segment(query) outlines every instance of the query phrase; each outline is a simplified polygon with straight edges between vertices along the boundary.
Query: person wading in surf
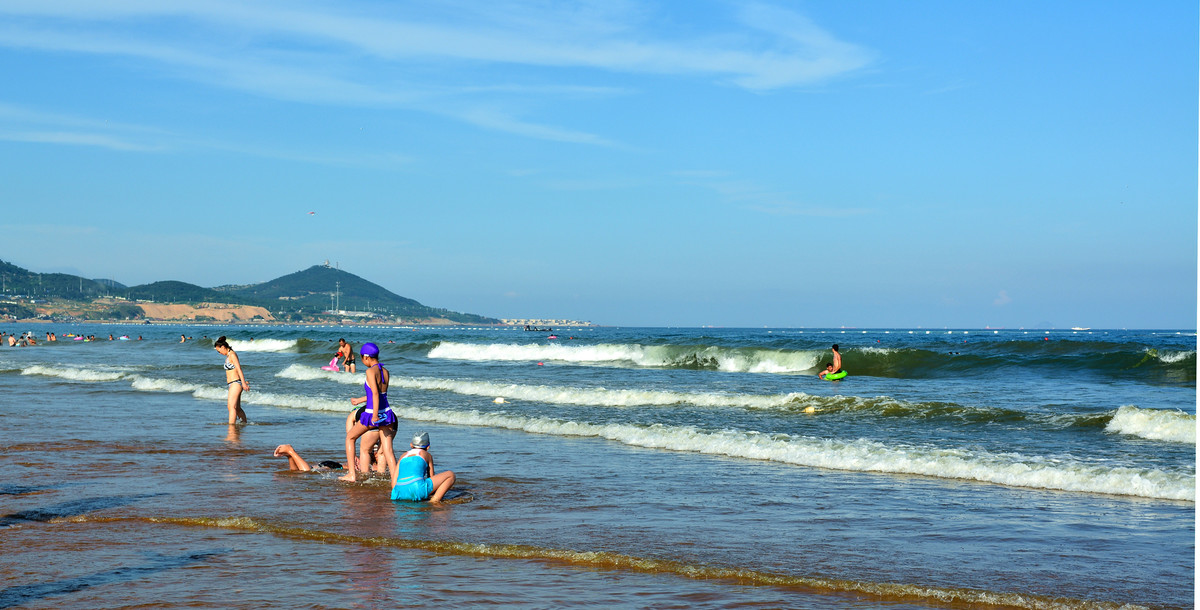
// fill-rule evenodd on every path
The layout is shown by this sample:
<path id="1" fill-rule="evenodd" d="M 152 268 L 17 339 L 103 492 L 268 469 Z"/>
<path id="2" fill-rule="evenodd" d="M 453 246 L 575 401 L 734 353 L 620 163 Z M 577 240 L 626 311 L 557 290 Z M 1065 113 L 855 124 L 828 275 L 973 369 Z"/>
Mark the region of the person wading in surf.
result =
<path id="1" fill-rule="evenodd" d="M 828 369 L 819 373 L 818 377 L 823 380 L 827 375 L 839 373 L 842 371 L 842 363 L 838 345 L 834 344 L 831 349 L 833 354 L 833 363 L 831 364 L 832 370 Z"/>

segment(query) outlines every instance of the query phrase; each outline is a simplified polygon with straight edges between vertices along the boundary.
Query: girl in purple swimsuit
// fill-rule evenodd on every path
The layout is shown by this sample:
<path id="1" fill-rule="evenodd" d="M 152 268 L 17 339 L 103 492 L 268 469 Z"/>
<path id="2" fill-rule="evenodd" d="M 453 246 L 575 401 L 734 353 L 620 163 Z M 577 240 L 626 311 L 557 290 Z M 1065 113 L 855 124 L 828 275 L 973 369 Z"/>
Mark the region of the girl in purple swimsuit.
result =
<path id="1" fill-rule="evenodd" d="M 364 343 L 359 351 L 363 364 L 367 366 L 366 372 L 365 395 L 351 400 L 351 404 L 355 406 L 365 403 L 365 408 L 358 422 L 347 432 L 346 439 L 347 464 L 355 465 L 354 446 L 357 439 L 370 430 L 378 430 L 380 434 L 381 453 L 390 474 L 396 471 L 396 463 L 392 443 L 397 427 L 397 420 L 387 401 L 387 392 L 390 374 L 378 361 L 379 349 L 374 343 Z M 351 467 L 342 480 L 353 482 L 357 480 L 358 469 Z M 369 463 L 364 442 L 364 454 L 359 465 L 365 465 Z"/>

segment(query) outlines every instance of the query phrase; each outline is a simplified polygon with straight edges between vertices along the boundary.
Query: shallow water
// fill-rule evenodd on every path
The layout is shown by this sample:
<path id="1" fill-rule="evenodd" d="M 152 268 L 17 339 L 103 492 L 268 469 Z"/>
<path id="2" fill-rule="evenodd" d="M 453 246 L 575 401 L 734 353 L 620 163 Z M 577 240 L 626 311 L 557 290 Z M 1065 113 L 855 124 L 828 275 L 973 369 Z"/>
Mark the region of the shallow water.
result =
<path id="1" fill-rule="evenodd" d="M 66 342 L 0 351 L 0 527 L 0 606 L 227 606 L 368 607 L 405 602 L 481 605 L 653 607 L 1022 607 L 1191 606 L 1194 592 L 1195 409 L 1195 333 L 1052 334 L 1046 350 L 1017 332 L 937 336 L 897 331 L 860 334 L 752 330 L 604 329 L 564 331 L 575 339 L 488 329 L 338 329 L 62 326 L 56 333 L 143 334 L 145 341 Z M 343 460 L 342 431 L 349 398 L 361 394 L 362 375 L 322 373 L 338 336 L 379 342 L 393 379 L 390 397 L 405 434 L 428 429 L 437 470 L 455 469 L 460 482 L 444 505 L 392 503 L 383 478 L 345 485 L 331 473 L 293 473 L 271 451 L 290 442 L 310 461 Z M 251 425 L 226 426 L 221 358 L 202 337 L 216 331 L 233 337 L 252 387 L 244 402 Z M 839 341 L 851 378 L 820 383 L 807 372 Z M 180 346 L 180 331 L 197 338 Z"/>

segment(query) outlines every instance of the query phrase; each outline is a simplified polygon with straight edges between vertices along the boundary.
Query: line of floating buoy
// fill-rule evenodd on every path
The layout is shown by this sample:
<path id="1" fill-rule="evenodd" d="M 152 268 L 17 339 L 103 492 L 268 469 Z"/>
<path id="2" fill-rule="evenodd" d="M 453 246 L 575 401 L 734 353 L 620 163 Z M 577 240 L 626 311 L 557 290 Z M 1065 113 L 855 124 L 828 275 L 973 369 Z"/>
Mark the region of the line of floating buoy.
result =
<path id="1" fill-rule="evenodd" d="M 507 401 L 502 397 L 496 397 L 493 402 L 497 404 L 503 404 Z"/>

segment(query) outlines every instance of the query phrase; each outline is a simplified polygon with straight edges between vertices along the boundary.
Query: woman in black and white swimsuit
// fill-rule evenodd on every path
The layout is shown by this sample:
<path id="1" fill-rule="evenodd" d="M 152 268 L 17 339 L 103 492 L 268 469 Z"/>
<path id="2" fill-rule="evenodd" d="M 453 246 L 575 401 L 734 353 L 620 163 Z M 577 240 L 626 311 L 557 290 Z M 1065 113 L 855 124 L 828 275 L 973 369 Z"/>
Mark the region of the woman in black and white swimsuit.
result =
<path id="1" fill-rule="evenodd" d="M 239 419 L 244 423 L 248 422 L 247 417 L 240 404 L 240 399 L 243 392 L 249 389 L 238 357 L 226 340 L 226 336 L 221 336 L 214 343 L 214 349 L 226 357 L 224 365 L 228 390 L 228 424 L 234 424 Z"/>

